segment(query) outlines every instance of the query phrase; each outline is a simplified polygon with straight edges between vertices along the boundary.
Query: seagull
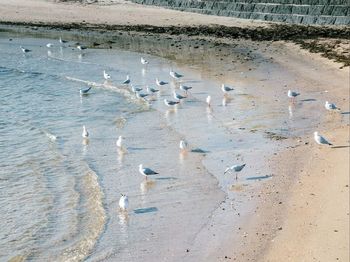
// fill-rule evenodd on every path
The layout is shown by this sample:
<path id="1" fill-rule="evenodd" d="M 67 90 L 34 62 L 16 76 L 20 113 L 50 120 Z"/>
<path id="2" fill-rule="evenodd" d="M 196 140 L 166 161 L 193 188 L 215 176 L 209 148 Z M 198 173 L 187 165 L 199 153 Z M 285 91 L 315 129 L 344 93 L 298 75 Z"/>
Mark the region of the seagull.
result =
<path id="1" fill-rule="evenodd" d="M 141 64 L 145 65 L 149 63 L 147 60 L 142 57 L 141 58 Z"/>
<path id="2" fill-rule="evenodd" d="M 171 74 L 169 75 L 175 79 L 178 79 L 184 76 L 172 70 L 170 70 L 169 74 Z"/>
<path id="3" fill-rule="evenodd" d="M 174 90 L 173 95 L 175 99 L 180 101 L 181 100 L 187 97 L 185 96 L 181 96 L 183 95 L 177 94 Z"/>
<path id="4" fill-rule="evenodd" d="M 103 75 L 106 81 L 107 80 L 111 78 L 111 76 L 107 73 L 106 72 L 104 69 L 103 74 Z"/>
<path id="5" fill-rule="evenodd" d="M 211 97 L 209 94 L 206 99 L 206 102 L 209 108 L 211 105 Z"/>
<path id="6" fill-rule="evenodd" d="M 180 87 L 179 88 L 184 91 L 185 91 L 186 95 L 187 93 L 187 91 L 193 88 L 190 86 L 180 85 Z"/>
<path id="7" fill-rule="evenodd" d="M 129 197 L 123 194 L 121 194 L 121 196 L 119 200 L 119 207 L 120 209 L 125 211 L 126 210 L 127 210 L 129 203 L 128 198 Z"/>
<path id="8" fill-rule="evenodd" d="M 155 175 L 158 174 L 158 173 L 149 168 L 143 168 L 143 166 L 141 163 L 139 166 L 139 172 L 146 177 L 147 180 L 147 177 L 151 175 Z"/>
<path id="9" fill-rule="evenodd" d="M 117 147 L 121 148 L 122 146 L 122 141 L 123 137 L 121 136 L 119 136 L 117 142 L 116 143 Z"/>
<path id="10" fill-rule="evenodd" d="M 85 89 L 80 89 L 80 94 L 83 95 L 87 95 L 90 90 L 92 87 L 91 86 Z"/>
<path id="11" fill-rule="evenodd" d="M 138 87 L 131 86 L 132 92 L 136 93 L 142 90 L 142 88 L 138 88 Z"/>
<path id="12" fill-rule="evenodd" d="M 165 99 L 164 100 L 165 105 L 167 105 L 169 107 L 175 106 L 180 103 L 177 101 L 172 101 Z"/>
<path id="13" fill-rule="evenodd" d="M 63 44 L 67 43 L 69 41 L 63 40 L 60 36 L 59 41 L 62 45 Z"/>
<path id="14" fill-rule="evenodd" d="M 331 111 L 334 110 L 339 110 L 341 109 L 337 107 L 334 103 L 329 103 L 327 100 L 325 103 L 325 107 L 326 109 Z"/>
<path id="15" fill-rule="evenodd" d="M 81 51 L 85 50 L 88 48 L 86 47 L 81 45 L 77 45 L 77 49 Z"/>
<path id="16" fill-rule="evenodd" d="M 290 90 L 289 89 L 287 94 L 289 98 L 293 99 L 300 95 L 300 93 Z"/>
<path id="17" fill-rule="evenodd" d="M 24 48 L 21 46 L 20 47 L 23 53 L 27 53 L 32 51 L 32 50 Z"/>
<path id="18" fill-rule="evenodd" d="M 168 83 L 169 82 L 159 81 L 158 77 L 157 79 L 156 77 L 156 84 L 159 86 L 167 85 Z"/>
<path id="19" fill-rule="evenodd" d="M 126 85 L 130 83 L 131 81 L 129 77 L 129 76 L 128 74 L 126 80 L 124 80 L 122 84 L 125 84 Z"/>
<path id="20" fill-rule="evenodd" d="M 225 171 L 224 170 L 224 174 L 226 174 L 228 172 L 234 171 L 236 174 L 236 179 L 237 181 L 238 172 L 239 172 L 247 165 L 245 164 L 241 165 L 234 165 L 230 167 L 227 167 Z"/>
<path id="21" fill-rule="evenodd" d="M 226 86 L 223 84 L 222 84 L 221 88 L 224 93 L 231 92 L 229 91 L 235 90 L 233 88 Z"/>
<path id="22" fill-rule="evenodd" d="M 47 45 L 46 43 L 46 47 L 50 48 L 54 46 L 53 45 L 52 43 L 48 43 Z"/>
<path id="23" fill-rule="evenodd" d="M 156 93 L 160 91 L 157 89 L 153 89 L 155 88 L 149 87 L 147 85 L 146 91 L 147 89 L 147 92 L 152 93 Z"/>
<path id="24" fill-rule="evenodd" d="M 137 98 L 143 99 L 149 95 L 150 94 L 146 94 L 137 92 L 136 93 Z"/>
<path id="25" fill-rule="evenodd" d="M 329 146 L 334 145 L 332 144 L 326 140 L 323 136 L 319 135 L 318 132 L 314 132 L 314 140 L 315 140 L 317 144 L 322 145 L 331 145 Z"/>
<path id="26" fill-rule="evenodd" d="M 84 138 L 88 138 L 89 136 L 89 134 L 84 124 L 83 128 L 82 137 Z"/>
<path id="27" fill-rule="evenodd" d="M 181 140 L 179 144 L 179 148 L 182 150 L 186 150 L 188 146 L 188 144 L 185 140 Z"/>

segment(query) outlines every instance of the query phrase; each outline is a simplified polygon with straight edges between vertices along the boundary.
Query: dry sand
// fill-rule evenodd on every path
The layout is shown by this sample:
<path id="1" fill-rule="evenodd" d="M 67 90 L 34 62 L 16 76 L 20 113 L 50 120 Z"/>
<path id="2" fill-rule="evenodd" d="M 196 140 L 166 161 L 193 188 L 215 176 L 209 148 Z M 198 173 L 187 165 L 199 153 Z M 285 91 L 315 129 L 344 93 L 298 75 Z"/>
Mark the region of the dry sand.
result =
<path id="1" fill-rule="evenodd" d="M 317 54 L 311 54 L 296 47 L 282 42 L 273 44 L 274 48 L 269 51 L 274 60 L 290 70 L 311 82 L 322 83 L 318 88 L 319 93 L 326 90 L 342 109 L 342 119 L 331 114 L 326 119 L 327 126 L 318 126 L 319 130 L 335 144 L 335 148 L 320 147 L 315 144 L 309 134 L 305 134 L 302 140 L 308 142 L 297 147 L 292 147 L 277 156 L 271 157 L 272 165 L 277 173 L 284 174 L 274 181 L 278 186 L 268 185 L 261 194 L 261 208 L 254 214 L 260 219 L 250 222 L 251 226 L 246 232 L 249 237 L 244 241 L 248 244 L 246 252 L 251 252 L 257 246 L 265 246 L 264 242 L 269 241 L 269 248 L 255 256 L 257 261 L 349 261 L 349 138 L 349 68 L 339 69 L 339 65 L 321 57 Z M 161 26 L 176 25 L 201 25 L 216 24 L 242 27 L 256 25 L 261 25 L 261 23 L 231 18 L 208 16 L 197 14 L 181 12 L 153 7 L 145 7 L 133 4 L 105 6 L 70 4 L 60 4 L 38 0 L 13 0 L 1 4 L 0 15 L 0 21 L 27 22 L 63 23 L 70 22 L 104 23 L 120 25 L 132 25 L 145 24 Z M 285 191 L 283 196 L 271 196 L 273 191 L 277 187 Z M 235 256 L 236 261 L 246 261 L 244 256 Z M 230 243 L 225 243 L 228 249 L 232 248 Z"/>

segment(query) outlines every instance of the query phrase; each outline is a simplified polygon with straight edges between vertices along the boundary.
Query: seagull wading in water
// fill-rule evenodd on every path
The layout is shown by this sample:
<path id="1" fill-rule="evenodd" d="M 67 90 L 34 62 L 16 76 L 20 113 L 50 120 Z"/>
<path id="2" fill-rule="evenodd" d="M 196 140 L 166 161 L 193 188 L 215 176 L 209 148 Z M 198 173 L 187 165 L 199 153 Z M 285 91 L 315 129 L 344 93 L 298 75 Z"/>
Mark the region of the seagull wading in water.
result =
<path id="1" fill-rule="evenodd" d="M 315 140 L 317 144 L 322 145 L 329 145 L 329 146 L 333 145 L 333 144 L 329 142 L 322 136 L 317 133 L 319 132 L 314 132 L 314 140 Z"/>
<path id="2" fill-rule="evenodd" d="M 128 74 L 126 80 L 125 80 L 121 83 L 126 85 L 130 83 L 131 81 L 129 77 L 129 76 Z"/>
<path id="3" fill-rule="evenodd" d="M 146 65 L 149 63 L 147 60 L 142 57 L 141 58 L 141 64 Z"/>
<path id="4" fill-rule="evenodd" d="M 90 90 L 92 87 L 91 86 L 85 89 L 81 89 L 79 90 L 81 95 L 87 95 Z"/>
<path id="5" fill-rule="evenodd" d="M 184 76 L 172 70 L 171 69 L 169 73 L 172 78 L 173 76 L 173 78 L 178 80 L 180 78 Z"/>
<path id="6" fill-rule="evenodd" d="M 235 172 L 236 176 L 236 181 L 238 178 L 238 172 L 239 172 L 247 165 L 245 164 L 241 165 L 234 165 L 230 167 L 229 168 L 228 166 L 224 172 L 225 175 L 227 172 L 231 173 L 232 171 Z"/>
<path id="7" fill-rule="evenodd" d="M 89 133 L 86 128 L 84 124 L 83 128 L 82 137 L 84 138 L 88 138 L 89 137 Z"/>
<path id="8" fill-rule="evenodd" d="M 121 196 L 119 200 L 119 208 L 122 210 L 126 211 L 129 205 L 128 196 L 124 194 L 121 194 Z"/>
<path id="9" fill-rule="evenodd" d="M 123 145 L 122 146 L 123 137 L 121 136 L 119 136 L 116 143 L 117 147 L 121 148 Z"/>
<path id="10" fill-rule="evenodd" d="M 143 175 L 144 175 L 147 180 L 148 175 L 149 176 L 158 174 L 160 174 L 156 172 L 149 168 L 144 168 L 142 164 L 140 164 L 139 167 L 139 172 Z"/>

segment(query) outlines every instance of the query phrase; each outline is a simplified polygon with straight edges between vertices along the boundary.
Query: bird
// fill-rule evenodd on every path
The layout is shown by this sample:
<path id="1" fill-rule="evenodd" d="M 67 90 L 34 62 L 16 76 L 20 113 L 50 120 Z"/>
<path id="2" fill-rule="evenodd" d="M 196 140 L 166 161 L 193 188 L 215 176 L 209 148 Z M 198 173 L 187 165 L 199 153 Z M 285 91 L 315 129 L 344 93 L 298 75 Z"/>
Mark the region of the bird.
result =
<path id="1" fill-rule="evenodd" d="M 186 95 L 188 91 L 189 90 L 193 88 L 190 86 L 182 85 L 181 84 L 179 88 L 184 91 L 185 91 Z"/>
<path id="2" fill-rule="evenodd" d="M 81 45 L 77 45 L 77 49 L 81 51 L 85 50 L 88 48 L 86 47 Z"/>
<path id="3" fill-rule="evenodd" d="M 21 46 L 20 47 L 23 53 L 27 53 L 32 51 L 32 50 L 24 48 Z"/>
<path id="4" fill-rule="evenodd" d="M 209 108 L 211 105 L 211 97 L 209 94 L 206 99 L 206 102 Z"/>
<path id="5" fill-rule="evenodd" d="M 126 210 L 127 210 L 129 204 L 128 197 L 127 195 L 123 194 L 121 194 L 121 196 L 119 200 L 119 207 L 120 209 L 125 211 Z"/>
<path id="6" fill-rule="evenodd" d="M 293 99 L 300 95 L 301 94 L 295 91 L 289 90 L 288 91 L 287 96 L 292 99 Z"/>
<path id="7" fill-rule="evenodd" d="M 168 83 L 169 82 L 160 81 L 157 77 L 156 79 L 156 84 L 159 86 L 167 85 Z"/>
<path id="8" fill-rule="evenodd" d="M 116 143 L 117 147 L 121 148 L 122 146 L 123 137 L 121 136 L 119 136 Z"/>
<path id="9" fill-rule="evenodd" d="M 50 48 L 54 46 L 53 45 L 52 43 L 48 43 L 47 45 L 46 43 L 46 47 Z"/>
<path id="10" fill-rule="evenodd" d="M 137 92 L 136 93 L 137 98 L 143 99 L 149 95 L 150 94 L 146 94 Z"/>
<path id="11" fill-rule="evenodd" d="M 59 41 L 62 45 L 63 44 L 67 43 L 69 41 L 63 40 L 60 36 Z"/>
<path id="12" fill-rule="evenodd" d="M 246 165 L 247 164 L 243 164 L 241 165 L 232 165 L 231 167 L 227 167 L 225 171 L 224 172 L 225 175 L 228 171 L 229 172 L 234 171 L 236 175 L 236 181 L 238 177 L 238 172 L 240 172 Z"/>
<path id="13" fill-rule="evenodd" d="M 85 89 L 80 89 L 80 94 L 83 95 L 87 95 L 90 90 L 92 87 L 91 86 Z"/>
<path id="14" fill-rule="evenodd" d="M 331 111 L 334 110 L 339 110 L 341 109 L 337 107 L 334 103 L 329 103 L 327 100 L 325 103 L 325 107 L 326 109 Z"/>
<path id="15" fill-rule="evenodd" d="M 84 124 L 83 126 L 83 130 L 82 135 L 83 138 L 88 138 L 89 137 L 89 133 L 86 128 Z"/>
<path id="16" fill-rule="evenodd" d="M 148 176 L 153 175 L 160 174 L 156 172 L 149 168 L 143 168 L 143 166 L 141 163 L 139 166 L 139 172 L 146 177 L 146 180 Z"/>
<path id="17" fill-rule="evenodd" d="M 181 140 L 179 144 L 179 148 L 182 150 L 186 150 L 188 146 L 188 144 L 185 140 Z"/>
<path id="18" fill-rule="evenodd" d="M 104 69 L 103 73 L 104 79 L 107 80 L 111 78 L 111 76 L 107 73 L 106 72 Z"/>
<path id="19" fill-rule="evenodd" d="M 322 136 L 317 133 L 319 132 L 314 132 L 314 140 L 315 140 L 317 144 L 322 145 L 331 145 L 329 146 L 333 145 L 333 144 L 329 142 Z"/>
<path id="20" fill-rule="evenodd" d="M 224 93 L 231 92 L 229 91 L 235 90 L 233 88 L 226 86 L 223 84 L 222 84 L 221 88 Z"/>
<path id="21" fill-rule="evenodd" d="M 142 88 L 134 87 L 132 84 L 131 86 L 132 92 L 136 93 L 142 90 Z"/>
<path id="22" fill-rule="evenodd" d="M 142 57 L 141 58 L 141 64 L 145 65 L 149 63 L 147 60 Z"/>
<path id="23" fill-rule="evenodd" d="M 172 107 L 177 105 L 178 104 L 180 103 L 177 101 L 173 101 L 165 99 L 164 100 L 165 105 L 169 106 L 167 107 Z"/>
<path id="24" fill-rule="evenodd" d="M 129 76 L 128 74 L 126 80 L 125 80 L 121 83 L 126 85 L 130 83 L 131 81 L 129 77 Z"/>
<path id="25" fill-rule="evenodd" d="M 185 96 L 181 96 L 183 95 L 178 94 L 174 91 L 173 90 L 173 95 L 175 99 L 180 101 L 181 100 L 185 98 L 187 97 Z"/>
<path id="26" fill-rule="evenodd" d="M 184 76 L 172 70 L 170 70 L 169 74 L 171 74 L 169 75 L 175 79 L 178 79 Z"/>
<path id="27" fill-rule="evenodd" d="M 155 93 L 159 92 L 159 90 L 154 88 L 150 87 L 147 86 L 146 91 L 147 89 L 147 92 L 151 93 Z"/>

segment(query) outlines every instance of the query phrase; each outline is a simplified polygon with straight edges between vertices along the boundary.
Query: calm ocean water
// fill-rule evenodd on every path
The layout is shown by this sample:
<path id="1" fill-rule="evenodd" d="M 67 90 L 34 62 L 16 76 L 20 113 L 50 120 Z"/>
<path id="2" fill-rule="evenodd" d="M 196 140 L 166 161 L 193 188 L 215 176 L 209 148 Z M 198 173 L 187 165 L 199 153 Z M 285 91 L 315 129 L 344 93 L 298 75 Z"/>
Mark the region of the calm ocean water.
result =
<path id="1" fill-rule="evenodd" d="M 220 83 L 207 79 L 205 72 L 180 71 L 185 74 L 185 83 L 194 86 L 193 93 L 177 110 L 169 110 L 163 103 L 164 98 L 172 99 L 172 90 L 178 90 L 179 83 L 170 79 L 169 72 L 171 68 L 178 70 L 176 63 L 157 57 L 143 54 L 150 63 L 147 67 L 140 64 L 141 53 L 118 50 L 91 49 L 81 52 L 75 49 L 72 42 L 63 47 L 56 40 L 24 37 L 9 39 L 11 35 L 1 34 L 0 39 L 0 217 L 2 223 L 0 233 L 0 261 L 6 261 L 12 258 L 39 261 L 98 261 L 102 260 L 123 261 L 179 261 L 187 248 L 193 244 L 197 235 L 207 224 L 211 214 L 225 198 L 224 189 L 233 183 L 233 178 L 214 179 L 222 174 L 222 169 L 234 159 L 239 163 L 251 159 L 250 174 L 264 175 L 260 172 L 259 160 L 244 158 L 241 154 L 244 150 L 262 152 L 271 148 L 271 144 L 260 132 L 246 132 L 242 126 L 256 130 L 270 126 L 286 130 L 296 130 L 286 106 L 282 111 L 280 102 L 273 106 L 265 106 L 263 98 L 260 94 L 246 94 L 244 89 L 238 89 L 240 96 L 225 101 L 219 88 Z M 145 89 L 146 84 L 155 87 L 155 77 L 171 82 L 168 86 L 162 87 L 159 96 L 153 97 L 149 107 L 119 84 L 129 75 L 134 85 Z M 204 155 L 196 153 L 179 154 L 178 143 L 182 138 L 187 138 L 191 148 L 201 148 L 211 156 L 203 162 Z M 157 170 L 161 174 L 156 178 L 147 182 L 137 171 L 140 163 Z M 118 212 L 118 200 L 121 192 L 129 195 L 130 207 L 128 214 Z M 115 143 L 119 134 L 125 137 L 126 153 L 116 149 Z M 80 88 L 86 88 L 88 83 L 93 86 L 90 95 L 82 97 L 78 94 Z M 213 97 L 213 108 L 208 110 L 204 102 L 208 93 Z M 87 127 L 91 137 L 85 142 L 81 136 L 83 124 Z M 103 69 L 113 77 L 110 82 L 104 85 Z M 20 45 L 33 51 L 26 54 L 21 53 Z M 50 42 L 55 44 L 50 50 L 45 45 Z M 254 100 L 261 102 L 256 108 Z M 234 150 L 237 155 L 228 153 Z"/>

